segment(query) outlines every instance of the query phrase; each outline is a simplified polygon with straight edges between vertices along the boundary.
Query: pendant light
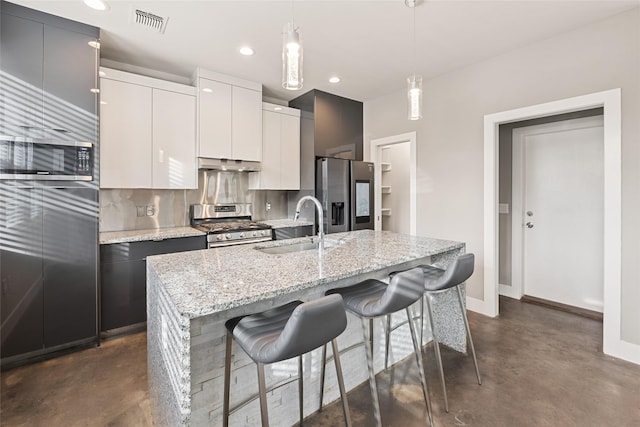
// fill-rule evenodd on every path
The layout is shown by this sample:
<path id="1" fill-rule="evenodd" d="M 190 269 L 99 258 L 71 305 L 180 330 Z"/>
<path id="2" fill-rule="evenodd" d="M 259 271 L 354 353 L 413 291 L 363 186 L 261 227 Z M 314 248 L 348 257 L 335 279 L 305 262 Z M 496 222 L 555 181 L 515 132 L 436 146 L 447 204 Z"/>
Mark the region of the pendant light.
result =
<path id="1" fill-rule="evenodd" d="M 303 76 L 302 72 L 303 64 L 303 50 L 301 42 L 301 38 L 300 29 L 295 27 L 294 20 L 294 9 L 292 0 L 292 18 L 291 22 L 286 24 L 283 33 L 282 62 L 282 87 L 289 90 L 300 90 L 303 86 Z"/>
<path id="2" fill-rule="evenodd" d="M 415 9 L 418 0 L 405 0 L 405 5 L 413 9 L 413 63 L 414 73 L 407 78 L 407 112 L 409 120 L 418 120 L 422 118 L 422 105 L 423 101 L 422 76 L 416 74 L 416 36 L 415 13 Z"/>

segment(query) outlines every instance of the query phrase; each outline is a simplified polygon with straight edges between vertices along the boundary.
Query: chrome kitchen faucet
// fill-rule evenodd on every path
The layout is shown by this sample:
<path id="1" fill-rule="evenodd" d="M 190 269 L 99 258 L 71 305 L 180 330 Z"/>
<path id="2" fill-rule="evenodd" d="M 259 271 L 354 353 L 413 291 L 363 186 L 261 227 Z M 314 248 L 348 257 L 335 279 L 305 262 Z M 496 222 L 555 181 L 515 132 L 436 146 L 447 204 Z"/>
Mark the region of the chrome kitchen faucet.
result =
<path id="1" fill-rule="evenodd" d="M 309 200 L 313 201 L 318 211 L 318 224 L 319 222 L 318 231 L 318 236 L 320 244 L 319 249 L 322 251 L 324 248 L 324 233 L 323 208 L 321 202 L 316 198 L 312 196 L 307 195 L 299 199 L 296 208 L 295 216 L 294 217 L 294 221 L 298 220 L 302 206 Z"/>

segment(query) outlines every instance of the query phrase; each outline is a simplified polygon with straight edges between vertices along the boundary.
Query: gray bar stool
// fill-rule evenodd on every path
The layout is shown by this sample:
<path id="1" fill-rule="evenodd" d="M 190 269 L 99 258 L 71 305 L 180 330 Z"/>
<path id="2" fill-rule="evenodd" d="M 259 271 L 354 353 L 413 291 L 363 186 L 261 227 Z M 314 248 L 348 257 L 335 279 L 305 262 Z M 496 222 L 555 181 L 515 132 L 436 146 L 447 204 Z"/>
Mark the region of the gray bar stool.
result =
<path id="1" fill-rule="evenodd" d="M 472 274 L 474 270 L 474 253 L 467 253 L 456 258 L 445 270 L 429 265 L 424 265 L 420 266 L 423 271 L 425 283 L 424 282 L 427 309 L 433 337 L 437 365 L 440 373 L 440 377 L 444 395 L 445 411 L 448 412 L 448 403 L 446 387 L 440 351 L 437 331 L 435 326 L 431 304 L 431 299 L 433 294 L 447 290 L 454 287 L 457 289 L 457 294 L 466 332 L 472 355 L 478 382 L 481 386 L 481 380 L 475 350 L 463 301 L 462 291 L 459 285 L 465 282 Z"/>
<path id="2" fill-rule="evenodd" d="M 226 322 L 227 330 L 224 389 L 223 426 L 228 427 L 230 413 L 258 397 L 255 396 L 241 403 L 230 411 L 230 383 L 232 343 L 234 339 L 257 365 L 262 427 L 269 426 L 267 406 L 264 365 L 298 357 L 298 373 L 300 425 L 303 421 L 303 384 L 302 355 L 331 341 L 346 426 L 351 426 L 348 403 L 345 390 L 336 339 L 346 328 L 347 322 L 343 299 L 338 295 L 330 295 L 305 303 L 297 301 L 260 313 L 232 319 Z M 285 384 L 279 384 L 268 391 L 276 388 Z"/>
<path id="3" fill-rule="evenodd" d="M 424 277 L 421 268 L 415 268 L 397 274 L 391 279 L 389 284 L 373 279 L 369 279 L 348 287 L 329 290 L 326 294 L 338 294 L 342 295 L 347 310 L 361 319 L 362 325 L 369 378 L 370 388 L 373 404 L 375 421 L 377 426 L 381 426 L 381 417 L 373 361 L 371 321 L 375 318 L 388 315 L 404 309 L 409 320 L 409 325 L 424 398 L 427 407 L 429 422 L 433 426 L 431 406 L 422 360 L 421 348 L 418 342 L 409 306 L 423 297 L 424 289 Z M 321 400 L 324 389 L 321 385 Z M 321 373 L 321 384 L 323 384 L 323 378 Z M 338 353 L 334 349 L 334 354 Z"/>

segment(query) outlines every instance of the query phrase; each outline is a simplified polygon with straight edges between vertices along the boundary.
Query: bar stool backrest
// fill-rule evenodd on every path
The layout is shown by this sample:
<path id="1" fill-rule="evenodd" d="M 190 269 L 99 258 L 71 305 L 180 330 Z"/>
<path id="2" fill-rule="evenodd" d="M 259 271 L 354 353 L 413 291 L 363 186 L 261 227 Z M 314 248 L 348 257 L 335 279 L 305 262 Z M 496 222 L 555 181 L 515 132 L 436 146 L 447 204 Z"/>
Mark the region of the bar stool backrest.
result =
<path id="1" fill-rule="evenodd" d="M 468 253 L 457 257 L 448 267 L 442 276 L 432 282 L 428 281 L 425 284 L 426 289 L 430 291 L 442 290 L 451 288 L 460 284 L 467 280 L 474 272 L 474 253 Z"/>
<path id="2" fill-rule="evenodd" d="M 376 315 L 380 315 L 392 313 L 406 308 L 421 298 L 424 292 L 424 276 L 421 268 L 417 267 L 396 274 L 391 277 L 390 282 L 385 292 L 378 302 L 378 306 L 376 311 Z"/>
<path id="3" fill-rule="evenodd" d="M 347 321 L 343 299 L 338 293 L 304 303 L 295 308 L 273 348 L 278 360 L 283 360 L 303 354 L 321 346 L 335 338 L 345 330 Z"/>

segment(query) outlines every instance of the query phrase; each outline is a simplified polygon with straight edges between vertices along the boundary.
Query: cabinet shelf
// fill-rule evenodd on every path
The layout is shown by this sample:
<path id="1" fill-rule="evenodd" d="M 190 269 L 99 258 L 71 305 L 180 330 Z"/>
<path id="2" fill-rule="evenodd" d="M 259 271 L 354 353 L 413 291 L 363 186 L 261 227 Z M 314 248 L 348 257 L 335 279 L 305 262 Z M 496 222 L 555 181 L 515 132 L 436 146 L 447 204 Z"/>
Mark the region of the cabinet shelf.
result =
<path id="1" fill-rule="evenodd" d="M 382 172 L 386 172 L 391 170 L 391 164 L 389 163 L 382 162 L 381 165 L 381 170 Z"/>

